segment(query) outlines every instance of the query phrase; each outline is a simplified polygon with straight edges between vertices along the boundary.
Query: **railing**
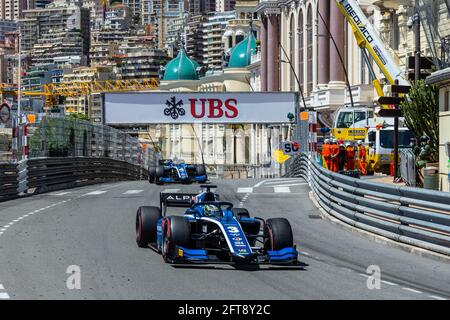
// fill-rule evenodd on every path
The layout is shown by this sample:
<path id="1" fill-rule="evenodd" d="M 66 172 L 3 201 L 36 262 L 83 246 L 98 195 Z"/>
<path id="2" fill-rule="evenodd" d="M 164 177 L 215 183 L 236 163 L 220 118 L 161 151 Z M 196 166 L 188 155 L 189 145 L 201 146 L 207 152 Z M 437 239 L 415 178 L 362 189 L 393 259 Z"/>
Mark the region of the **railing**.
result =
<path id="1" fill-rule="evenodd" d="M 326 212 L 338 219 L 353 226 L 397 241 L 443 254 L 450 255 L 450 193 L 400 186 L 394 186 L 357 179 L 331 172 L 323 168 L 314 160 L 302 155 L 293 161 L 286 176 L 291 177 L 302 177 L 307 180 L 318 203 Z"/>
<path id="2" fill-rule="evenodd" d="M 148 179 L 148 173 L 146 169 L 141 166 L 127 162 L 108 158 L 63 157 L 56 158 L 38 158 L 21 161 L 17 163 L 0 163 L 0 201 L 8 200 L 22 196 L 94 184 L 108 182 L 131 180 L 144 180 Z"/>

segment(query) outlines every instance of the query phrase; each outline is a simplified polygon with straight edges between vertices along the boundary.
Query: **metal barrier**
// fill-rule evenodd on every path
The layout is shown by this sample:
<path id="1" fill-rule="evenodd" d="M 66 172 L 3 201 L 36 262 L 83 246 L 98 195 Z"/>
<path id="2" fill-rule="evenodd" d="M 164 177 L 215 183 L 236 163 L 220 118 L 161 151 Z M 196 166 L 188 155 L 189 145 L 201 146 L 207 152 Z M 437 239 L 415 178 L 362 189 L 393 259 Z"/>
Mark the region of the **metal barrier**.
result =
<path id="1" fill-rule="evenodd" d="M 408 186 L 415 187 L 416 185 L 416 158 L 412 150 L 410 149 L 399 149 L 401 162 L 400 160 L 400 170 L 401 178 L 405 181 Z"/>
<path id="2" fill-rule="evenodd" d="M 34 194 L 63 189 L 83 186 L 100 183 L 127 180 L 144 180 L 148 179 L 148 171 L 141 166 L 127 162 L 108 158 L 63 157 L 58 158 L 37 158 L 21 161 L 17 163 L 0 163 L 0 201 L 16 198 L 25 195 Z"/>
<path id="3" fill-rule="evenodd" d="M 314 161 L 303 155 L 296 158 L 292 164 L 286 176 L 291 177 L 303 177 L 309 184 L 317 201 L 326 212 L 338 219 L 355 227 L 401 242 L 440 253 L 450 255 L 450 193 L 400 186 L 393 186 L 353 178 L 326 170 Z"/>

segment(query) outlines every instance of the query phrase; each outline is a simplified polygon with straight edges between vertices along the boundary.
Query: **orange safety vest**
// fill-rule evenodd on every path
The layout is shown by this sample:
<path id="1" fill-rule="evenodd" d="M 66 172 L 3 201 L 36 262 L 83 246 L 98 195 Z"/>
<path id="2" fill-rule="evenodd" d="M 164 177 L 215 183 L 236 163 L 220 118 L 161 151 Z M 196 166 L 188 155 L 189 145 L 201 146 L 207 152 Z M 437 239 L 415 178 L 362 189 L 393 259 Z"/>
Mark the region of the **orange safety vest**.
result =
<path id="1" fill-rule="evenodd" d="M 339 145 L 337 144 L 332 144 L 330 148 L 331 150 L 331 155 L 334 156 L 338 156 L 339 152 Z"/>
<path id="2" fill-rule="evenodd" d="M 358 158 L 362 160 L 364 159 L 365 161 L 366 155 L 366 150 L 364 146 L 363 145 L 359 145 L 361 146 L 358 146 Z"/>
<path id="3" fill-rule="evenodd" d="M 346 148 L 346 153 L 347 159 L 354 159 L 355 155 L 355 151 L 354 147 L 350 146 Z"/>
<path id="4" fill-rule="evenodd" d="M 322 156 L 327 157 L 329 157 L 331 153 L 330 144 L 323 144 L 322 147 Z"/>

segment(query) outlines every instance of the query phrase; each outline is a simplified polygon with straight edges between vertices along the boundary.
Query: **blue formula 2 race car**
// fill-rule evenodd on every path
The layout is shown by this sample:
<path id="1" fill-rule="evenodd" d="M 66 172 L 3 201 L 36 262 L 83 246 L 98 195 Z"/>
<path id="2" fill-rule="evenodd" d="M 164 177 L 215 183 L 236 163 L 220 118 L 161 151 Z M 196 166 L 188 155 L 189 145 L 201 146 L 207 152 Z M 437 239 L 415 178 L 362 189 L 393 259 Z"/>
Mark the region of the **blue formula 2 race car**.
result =
<path id="1" fill-rule="evenodd" d="M 149 183 L 155 183 L 161 185 L 165 183 L 177 182 L 186 183 L 191 183 L 195 182 L 204 183 L 207 181 L 206 167 L 202 164 L 197 165 L 191 164 L 187 164 L 182 160 L 172 159 L 167 159 L 163 160 L 159 160 L 157 165 L 149 165 Z"/>
<path id="2" fill-rule="evenodd" d="M 196 264 L 207 263 L 221 263 L 235 265 L 253 265 L 265 264 L 282 265 L 297 265 L 298 252 L 293 242 L 293 234 L 290 224 L 286 218 L 279 218 L 265 219 L 250 216 L 248 210 L 241 208 L 233 208 L 232 203 L 220 201 L 218 195 L 210 191 L 213 185 L 202 185 L 203 190 L 200 194 L 178 193 L 160 193 L 160 206 L 142 206 L 138 208 L 136 218 L 136 240 L 139 247 L 150 247 L 161 254 L 166 263 L 192 263 Z M 177 215 L 167 215 L 166 210 L 171 207 L 188 207 L 183 216 Z"/>

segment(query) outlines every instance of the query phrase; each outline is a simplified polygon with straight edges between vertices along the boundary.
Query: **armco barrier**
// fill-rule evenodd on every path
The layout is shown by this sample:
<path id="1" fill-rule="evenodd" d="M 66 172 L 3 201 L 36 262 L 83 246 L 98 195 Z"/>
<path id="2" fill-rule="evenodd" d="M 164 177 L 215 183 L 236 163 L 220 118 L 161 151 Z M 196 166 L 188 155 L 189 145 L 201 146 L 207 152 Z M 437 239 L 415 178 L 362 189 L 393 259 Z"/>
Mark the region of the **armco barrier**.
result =
<path id="1" fill-rule="evenodd" d="M 148 179 L 148 172 L 143 167 L 123 161 L 106 158 L 66 157 L 59 158 L 37 158 L 21 161 L 17 163 L 0 163 L 0 201 L 12 199 L 27 194 L 33 194 L 106 182 L 129 180 L 143 180 Z"/>
<path id="2" fill-rule="evenodd" d="M 295 159 L 291 165 L 286 176 L 291 177 L 302 177 L 308 181 L 315 197 L 322 208 L 331 215 L 355 227 L 401 242 L 440 253 L 450 255 L 450 193 L 400 186 L 392 186 L 349 177 L 344 175 L 331 172 L 322 167 L 312 159 L 302 155 Z"/>

